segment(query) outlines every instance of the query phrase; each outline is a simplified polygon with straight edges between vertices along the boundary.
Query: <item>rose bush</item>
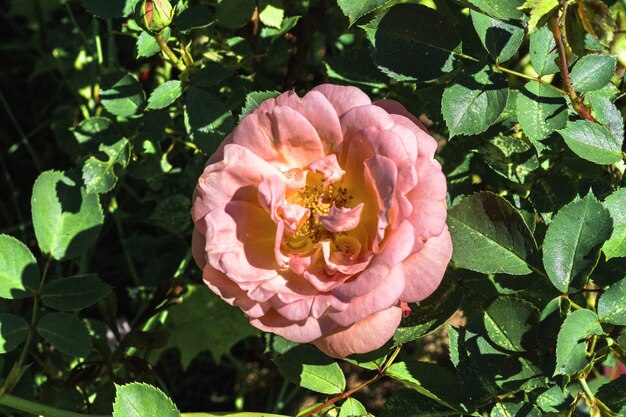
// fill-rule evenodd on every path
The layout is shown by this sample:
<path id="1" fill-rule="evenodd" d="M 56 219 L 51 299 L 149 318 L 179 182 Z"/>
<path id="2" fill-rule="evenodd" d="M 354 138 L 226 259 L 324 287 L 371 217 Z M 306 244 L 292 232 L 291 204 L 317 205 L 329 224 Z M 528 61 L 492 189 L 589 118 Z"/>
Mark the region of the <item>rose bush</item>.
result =
<path id="1" fill-rule="evenodd" d="M 229 303 L 242 309 L 253 326 L 299 343 L 313 343 L 329 356 L 339 357 L 376 350 L 390 339 L 401 320 L 404 304 L 421 300 L 431 294 L 439 285 L 452 253 L 451 239 L 446 226 L 446 181 L 439 164 L 434 158 L 437 144 L 421 123 L 400 104 L 390 100 L 372 101 L 358 88 L 325 84 L 317 87 L 301 98 L 291 91 L 267 100 L 243 119 L 210 159 L 197 184 L 192 211 L 195 227 L 192 243 L 194 258 L 203 271 L 203 279 L 212 290 Z"/>

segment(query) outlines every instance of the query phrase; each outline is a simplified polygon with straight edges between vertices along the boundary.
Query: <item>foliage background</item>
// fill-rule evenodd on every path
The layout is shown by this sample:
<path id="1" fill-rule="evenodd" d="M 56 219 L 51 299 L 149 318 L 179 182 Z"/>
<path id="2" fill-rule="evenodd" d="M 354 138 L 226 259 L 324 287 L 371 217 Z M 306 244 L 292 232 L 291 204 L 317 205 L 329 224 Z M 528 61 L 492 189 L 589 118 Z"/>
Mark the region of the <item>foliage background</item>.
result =
<path id="1" fill-rule="evenodd" d="M 2 0 L 0 90 L 0 188 L 0 340 L 1 414 L 14 415 L 110 414 L 117 416 L 178 416 L 179 412 L 260 411 L 285 414 L 374 415 L 386 416 L 515 415 L 624 415 L 626 411 L 626 376 L 615 378 L 616 365 L 626 359 L 626 193 L 624 189 L 624 67 L 626 63 L 625 0 L 466 0 L 459 1 L 311 0 L 179 0 L 173 21 L 154 31 L 135 10 L 136 0 Z M 243 116 L 265 99 L 292 88 L 301 94 L 323 82 L 357 85 L 372 97 L 397 99 L 427 123 L 442 147 L 438 156 L 447 175 L 454 256 L 441 288 L 430 299 L 415 305 L 388 346 L 365 357 L 333 361 L 308 346 L 298 346 L 252 329 L 238 310 L 228 307 L 204 287 L 189 250 L 191 193 L 207 157 Z"/>

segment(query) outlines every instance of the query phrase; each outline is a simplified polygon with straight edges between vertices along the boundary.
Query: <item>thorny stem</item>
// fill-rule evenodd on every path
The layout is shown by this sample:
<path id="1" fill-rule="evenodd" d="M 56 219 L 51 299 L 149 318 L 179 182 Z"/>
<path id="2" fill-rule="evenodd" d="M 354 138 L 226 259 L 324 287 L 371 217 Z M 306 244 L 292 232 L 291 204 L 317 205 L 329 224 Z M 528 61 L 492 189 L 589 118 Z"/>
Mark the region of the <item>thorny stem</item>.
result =
<path id="1" fill-rule="evenodd" d="M 550 28 L 553 34 L 556 44 L 558 56 L 558 60 L 557 62 L 564 85 L 573 107 L 578 114 L 584 119 L 595 122 L 595 119 L 588 113 L 580 99 L 577 95 L 571 81 L 568 66 L 568 60 L 563 36 L 561 30 L 561 26 L 563 23 L 557 14 L 550 19 Z M 563 9 L 561 17 L 564 17 L 566 5 L 564 1 L 561 6 Z"/>
<path id="2" fill-rule="evenodd" d="M 312 415 L 341 400 L 346 399 L 365 387 L 383 377 L 388 369 L 394 361 L 403 346 L 399 344 L 384 365 L 379 369 L 377 375 L 349 390 L 337 396 L 330 399 L 324 403 L 303 414 L 299 415 L 299 417 L 307 417 Z"/>
<path id="3" fill-rule="evenodd" d="M 26 339 L 23 346 L 22 351 L 18 360 L 13 366 L 7 377 L 4 385 L 0 390 L 0 394 L 4 395 L 11 392 L 20 379 L 23 366 L 27 357 L 38 320 L 38 314 L 40 299 L 40 295 L 46 279 L 49 268 L 52 262 L 52 256 L 49 256 L 45 266 L 34 298 L 31 319 Z"/>

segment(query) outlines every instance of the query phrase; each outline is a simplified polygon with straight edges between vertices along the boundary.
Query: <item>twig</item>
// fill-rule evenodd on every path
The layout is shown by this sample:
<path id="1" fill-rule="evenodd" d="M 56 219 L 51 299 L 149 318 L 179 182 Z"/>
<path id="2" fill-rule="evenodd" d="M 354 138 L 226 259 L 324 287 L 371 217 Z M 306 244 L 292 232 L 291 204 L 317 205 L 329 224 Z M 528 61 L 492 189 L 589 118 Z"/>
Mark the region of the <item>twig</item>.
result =
<path id="1" fill-rule="evenodd" d="M 596 122 L 596 120 L 586 110 L 582 102 L 577 95 L 571 81 L 568 66 L 568 60 L 565 48 L 564 39 L 561 30 L 561 23 L 557 14 L 550 19 L 550 27 L 555 40 L 558 54 L 558 66 L 567 94 L 569 97 L 573 107 L 578 114 L 584 119 Z M 564 15 L 566 5 L 562 4 Z"/>
<path id="2" fill-rule="evenodd" d="M 293 88 L 304 78 L 303 74 L 306 68 L 306 59 L 321 17 L 325 11 L 321 5 L 311 5 L 308 13 L 298 22 L 294 31 L 296 52 L 291 57 L 288 66 L 287 74 L 285 78 L 284 87 L 284 91 Z"/>
<path id="3" fill-rule="evenodd" d="M 32 159 L 36 169 L 39 171 L 42 171 L 42 166 L 37 155 L 36 154 L 29 141 L 28 138 L 22 129 L 19 123 L 15 117 L 10 105 L 9 105 L 1 91 L 0 93 L 0 101 L 10 119 L 14 126 L 20 138 L 21 143 L 25 146 Z"/>
<path id="4" fill-rule="evenodd" d="M 39 285 L 34 297 L 31 319 L 27 335 L 22 351 L 18 360 L 12 367 L 0 392 L 4 395 L 10 393 L 19 381 L 22 372 L 21 370 L 26 360 L 32 339 L 37 325 L 40 299 L 41 289 L 42 291 L 49 268 L 52 262 L 52 256 L 49 256 L 40 279 Z"/>
<path id="5" fill-rule="evenodd" d="M 167 44 L 162 35 L 162 34 L 154 36 L 154 37 L 160 47 L 162 51 L 168 58 L 181 72 L 185 71 L 186 67 L 184 63 L 178 58 Z"/>
<path id="6" fill-rule="evenodd" d="M 83 414 L 60 409 L 35 402 L 8 394 L 0 395 L 0 404 L 2 405 L 34 415 L 41 415 L 47 417 L 85 417 L 89 416 L 94 417 L 109 417 L 111 416 Z"/>
<path id="7" fill-rule="evenodd" d="M 494 66 L 497 70 L 513 75 L 517 76 L 517 77 L 537 82 L 546 86 L 558 92 L 563 95 L 569 95 L 566 91 L 555 86 L 539 77 L 535 77 L 516 71 L 510 69 L 502 66 L 495 62 Z"/>
<path id="8" fill-rule="evenodd" d="M 308 411 L 299 417 L 306 417 L 314 415 L 314 414 L 339 401 L 348 398 L 360 390 L 374 382 L 383 377 L 389 367 L 394 361 L 401 349 L 402 345 L 401 345 L 396 347 L 396 348 L 384 365 L 380 368 L 378 372 L 375 376 L 353 388 L 337 396 L 330 399 L 324 403 Z"/>

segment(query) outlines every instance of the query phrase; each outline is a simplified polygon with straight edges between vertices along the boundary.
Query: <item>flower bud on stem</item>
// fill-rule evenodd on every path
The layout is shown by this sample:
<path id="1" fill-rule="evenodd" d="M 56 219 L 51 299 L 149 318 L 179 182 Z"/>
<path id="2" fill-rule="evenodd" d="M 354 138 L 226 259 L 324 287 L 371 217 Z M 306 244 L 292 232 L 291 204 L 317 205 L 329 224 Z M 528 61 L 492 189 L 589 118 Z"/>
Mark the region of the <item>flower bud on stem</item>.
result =
<path id="1" fill-rule="evenodd" d="M 135 11 L 135 19 L 138 25 L 149 34 L 154 37 L 163 53 L 181 72 L 185 70 L 189 64 L 188 53 L 186 50 L 181 52 L 182 59 L 177 56 L 167 44 L 162 33 L 172 22 L 174 15 L 174 9 L 168 0 L 141 0 L 137 5 Z"/>

